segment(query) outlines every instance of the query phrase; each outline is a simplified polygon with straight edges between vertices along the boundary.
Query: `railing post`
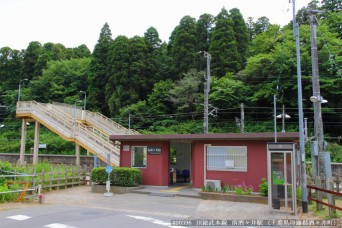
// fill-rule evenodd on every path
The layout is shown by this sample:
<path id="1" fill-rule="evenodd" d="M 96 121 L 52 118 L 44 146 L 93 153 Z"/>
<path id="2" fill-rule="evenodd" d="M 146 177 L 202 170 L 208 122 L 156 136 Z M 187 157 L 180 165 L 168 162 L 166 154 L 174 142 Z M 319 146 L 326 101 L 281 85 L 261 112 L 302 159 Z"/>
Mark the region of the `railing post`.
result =
<path id="1" fill-rule="evenodd" d="M 319 176 L 317 176 L 315 180 L 315 184 L 317 188 L 321 188 L 321 181 Z M 316 193 L 316 198 L 318 201 L 322 201 L 322 192 L 321 192 L 317 190 L 315 191 Z M 317 201 L 316 203 L 316 207 L 318 211 L 323 210 L 323 205 L 318 203 Z"/>
<path id="2" fill-rule="evenodd" d="M 328 178 L 326 182 L 327 186 L 327 190 L 332 190 L 332 192 L 334 188 L 334 184 L 333 179 Z M 328 196 L 328 203 L 331 205 L 335 206 L 335 199 L 334 195 L 329 193 Z M 336 209 L 329 207 L 329 216 L 331 217 L 335 217 L 336 215 Z"/>

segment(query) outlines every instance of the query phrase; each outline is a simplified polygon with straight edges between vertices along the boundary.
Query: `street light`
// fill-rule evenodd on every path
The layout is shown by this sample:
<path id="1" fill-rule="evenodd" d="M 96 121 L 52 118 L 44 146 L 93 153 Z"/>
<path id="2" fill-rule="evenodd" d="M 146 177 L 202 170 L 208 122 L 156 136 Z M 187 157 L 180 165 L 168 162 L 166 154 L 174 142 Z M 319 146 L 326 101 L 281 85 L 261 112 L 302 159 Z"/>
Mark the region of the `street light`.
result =
<path id="1" fill-rule="evenodd" d="M 84 101 L 81 100 L 79 100 L 75 102 L 74 105 L 74 124 L 76 121 L 76 107 L 77 103 L 81 103 Z"/>
<path id="2" fill-rule="evenodd" d="M 18 103 L 20 101 L 20 97 L 21 85 L 22 81 L 28 81 L 28 78 L 27 78 L 20 80 L 18 92 Z"/>
<path id="3" fill-rule="evenodd" d="M 323 103 L 328 103 L 328 101 L 321 96 L 311 96 L 310 99 L 311 102 L 316 103 L 318 102 Z"/>
<path id="4" fill-rule="evenodd" d="M 285 132 L 285 119 L 287 119 L 291 118 L 289 115 L 285 114 L 285 107 L 283 104 L 282 114 L 281 114 L 276 117 L 280 119 L 281 117 L 282 119 L 282 131 L 280 132 Z"/>
<path id="5" fill-rule="evenodd" d="M 84 91 L 80 91 L 80 93 L 84 93 L 84 111 L 86 111 L 86 92 Z"/>

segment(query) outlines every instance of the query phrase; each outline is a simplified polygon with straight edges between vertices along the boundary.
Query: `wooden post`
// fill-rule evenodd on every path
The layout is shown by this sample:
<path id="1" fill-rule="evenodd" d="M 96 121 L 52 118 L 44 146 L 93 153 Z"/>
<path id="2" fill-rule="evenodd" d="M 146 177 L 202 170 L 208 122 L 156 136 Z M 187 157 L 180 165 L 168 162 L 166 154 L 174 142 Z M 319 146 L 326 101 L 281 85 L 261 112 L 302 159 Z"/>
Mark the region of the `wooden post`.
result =
<path id="1" fill-rule="evenodd" d="M 340 188 L 341 180 L 339 175 L 336 176 L 336 182 L 335 180 L 336 184 L 336 191 L 339 192 L 340 192 Z"/>
<path id="2" fill-rule="evenodd" d="M 333 192 L 334 188 L 334 184 L 333 179 L 327 179 L 327 190 L 332 190 Z M 328 203 L 331 205 L 335 206 L 335 198 L 333 194 L 327 194 L 328 196 Z M 335 217 L 336 215 L 336 209 L 329 207 L 329 216 L 331 217 Z"/>
<path id="3" fill-rule="evenodd" d="M 45 185 L 44 181 L 45 177 L 44 179 L 45 173 L 44 167 L 43 169 L 42 167 L 41 180 L 41 185 L 43 189 L 44 183 Z"/>
<path id="4" fill-rule="evenodd" d="M 49 185 L 50 192 L 52 189 L 52 184 L 53 182 L 52 181 L 53 177 L 52 172 L 52 170 L 53 172 L 52 167 L 50 167 L 49 177 L 50 175 L 49 179 L 51 180 L 49 180 L 50 184 L 49 183 L 50 187 Z"/>
<path id="5" fill-rule="evenodd" d="M 322 192 L 321 192 L 317 190 L 315 191 L 316 193 L 316 198 L 318 201 L 322 201 Z M 321 181 L 319 176 L 317 176 L 315 180 L 315 183 L 316 187 L 321 188 Z M 323 210 L 323 205 L 316 202 L 316 207 L 318 211 L 321 210 Z"/>
<path id="6" fill-rule="evenodd" d="M 58 180 L 57 181 L 57 190 L 61 189 L 60 188 L 60 174 L 61 172 L 60 165 L 58 165 L 58 169 L 57 173 L 58 171 L 57 176 Z"/>
<path id="7" fill-rule="evenodd" d="M 64 172 L 65 184 L 65 188 L 69 187 L 68 186 L 68 166 L 64 165 Z"/>

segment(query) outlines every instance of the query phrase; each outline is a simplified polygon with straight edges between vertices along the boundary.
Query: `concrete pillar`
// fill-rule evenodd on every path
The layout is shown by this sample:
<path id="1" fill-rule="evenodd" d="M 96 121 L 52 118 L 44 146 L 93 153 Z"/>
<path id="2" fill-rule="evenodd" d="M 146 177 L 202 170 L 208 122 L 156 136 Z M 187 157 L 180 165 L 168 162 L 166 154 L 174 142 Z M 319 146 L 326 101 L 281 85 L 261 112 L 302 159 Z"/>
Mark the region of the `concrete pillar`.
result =
<path id="1" fill-rule="evenodd" d="M 80 145 L 76 143 L 75 144 L 75 150 L 76 154 L 75 152 L 76 158 L 76 165 L 80 165 Z"/>
<path id="2" fill-rule="evenodd" d="M 19 165 L 24 165 L 25 152 L 26 140 L 26 135 L 27 127 L 26 123 L 27 123 L 26 119 L 22 119 L 22 123 L 21 138 L 20 155 L 19 161 Z"/>
<path id="3" fill-rule="evenodd" d="M 39 135 L 40 127 L 40 123 L 36 121 L 35 123 L 35 127 L 34 142 L 33 159 L 33 165 L 37 164 L 38 162 L 39 145 Z"/>

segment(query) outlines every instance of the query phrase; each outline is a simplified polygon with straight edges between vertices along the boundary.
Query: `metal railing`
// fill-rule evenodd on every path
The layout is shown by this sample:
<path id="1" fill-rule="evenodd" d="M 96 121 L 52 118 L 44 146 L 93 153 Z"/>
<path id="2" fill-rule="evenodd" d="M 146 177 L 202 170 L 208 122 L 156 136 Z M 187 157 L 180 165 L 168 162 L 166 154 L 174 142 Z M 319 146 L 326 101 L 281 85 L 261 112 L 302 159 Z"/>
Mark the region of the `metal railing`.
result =
<path id="1" fill-rule="evenodd" d="M 106 161 L 108 152 L 111 156 L 111 161 L 114 165 L 119 166 L 119 156 L 120 152 L 118 148 L 107 140 L 100 137 L 85 126 L 80 123 L 76 122 L 70 122 L 70 118 L 63 115 L 56 114 L 54 108 L 48 105 L 39 103 L 34 101 L 26 101 L 22 102 L 18 102 L 16 111 L 17 115 L 27 115 L 31 117 L 36 119 L 44 124 L 49 125 L 46 127 L 51 127 L 63 136 L 71 140 L 78 141 L 82 145 L 88 148 L 93 152 L 99 155 L 102 160 Z"/>
<path id="2" fill-rule="evenodd" d="M 0 170 L 1 173 L 9 173 L 0 175 L 0 178 L 4 179 L 6 184 L 6 185 L 10 186 L 13 185 L 17 186 L 20 185 L 24 185 L 22 186 L 17 188 L 17 189 L 0 192 L 0 194 L 19 193 L 21 193 L 19 197 L 18 198 L 18 202 L 19 202 L 26 196 L 26 192 L 31 192 L 35 193 L 37 189 L 36 188 L 36 183 L 35 181 L 36 175 L 32 174 L 24 174 L 16 172 L 12 172 L 3 170 Z M 31 180 L 26 180 L 29 178 Z"/>
<path id="3" fill-rule="evenodd" d="M 92 125 L 96 128 L 99 129 L 105 133 L 109 135 L 119 134 L 136 135 L 140 134 L 140 133 L 134 130 L 126 128 L 100 113 L 96 112 L 85 111 L 85 112 L 80 109 L 77 109 L 76 113 L 76 117 L 77 119 L 81 119 L 87 122 Z M 72 105 L 54 102 L 53 106 L 57 107 L 65 113 L 69 115 L 73 115 L 73 111 L 74 107 Z"/>

